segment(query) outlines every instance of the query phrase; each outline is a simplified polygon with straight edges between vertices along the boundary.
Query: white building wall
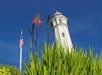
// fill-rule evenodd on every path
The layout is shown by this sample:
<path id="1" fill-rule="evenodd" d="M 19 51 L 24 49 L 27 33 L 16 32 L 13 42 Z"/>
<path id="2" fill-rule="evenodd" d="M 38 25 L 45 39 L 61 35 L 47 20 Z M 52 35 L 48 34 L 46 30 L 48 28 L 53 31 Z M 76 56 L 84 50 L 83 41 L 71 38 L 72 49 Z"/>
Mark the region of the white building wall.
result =
<path id="1" fill-rule="evenodd" d="M 62 47 L 70 49 L 69 50 L 70 53 L 73 46 L 72 43 L 68 29 L 67 20 L 67 18 L 60 13 L 58 12 L 56 13 L 55 14 L 53 18 L 52 17 L 52 22 L 54 30 L 56 42 L 57 40 L 62 46 Z"/>

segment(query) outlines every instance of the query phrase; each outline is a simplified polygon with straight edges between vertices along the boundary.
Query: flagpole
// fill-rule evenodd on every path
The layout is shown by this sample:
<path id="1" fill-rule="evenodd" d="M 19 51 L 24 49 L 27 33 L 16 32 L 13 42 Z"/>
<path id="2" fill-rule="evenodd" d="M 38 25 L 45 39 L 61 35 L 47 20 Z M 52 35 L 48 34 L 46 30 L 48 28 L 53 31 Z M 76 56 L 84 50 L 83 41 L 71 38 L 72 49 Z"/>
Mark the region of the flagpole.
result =
<path id="1" fill-rule="evenodd" d="M 23 40 L 23 36 L 22 35 L 23 33 L 21 28 L 21 33 L 19 45 L 20 51 L 20 60 L 19 64 L 20 62 L 19 66 L 20 72 L 22 69 L 22 48 L 24 43 Z"/>
<path id="2" fill-rule="evenodd" d="M 22 69 L 22 48 L 20 48 L 20 72 Z"/>

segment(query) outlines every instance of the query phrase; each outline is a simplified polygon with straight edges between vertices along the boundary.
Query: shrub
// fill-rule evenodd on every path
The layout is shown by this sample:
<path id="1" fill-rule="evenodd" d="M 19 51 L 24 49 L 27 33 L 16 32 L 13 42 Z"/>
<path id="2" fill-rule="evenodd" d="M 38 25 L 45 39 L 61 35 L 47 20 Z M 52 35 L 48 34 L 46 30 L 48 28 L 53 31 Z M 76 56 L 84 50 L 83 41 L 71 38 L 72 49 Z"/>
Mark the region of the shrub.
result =
<path id="1" fill-rule="evenodd" d="M 22 71 L 21 73 L 15 66 L 10 67 L 12 66 L 0 66 L 0 75 L 23 75 Z"/>
<path id="2" fill-rule="evenodd" d="M 0 75 L 11 75 L 10 70 L 9 68 L 5 67 L 0 67 Z"/>

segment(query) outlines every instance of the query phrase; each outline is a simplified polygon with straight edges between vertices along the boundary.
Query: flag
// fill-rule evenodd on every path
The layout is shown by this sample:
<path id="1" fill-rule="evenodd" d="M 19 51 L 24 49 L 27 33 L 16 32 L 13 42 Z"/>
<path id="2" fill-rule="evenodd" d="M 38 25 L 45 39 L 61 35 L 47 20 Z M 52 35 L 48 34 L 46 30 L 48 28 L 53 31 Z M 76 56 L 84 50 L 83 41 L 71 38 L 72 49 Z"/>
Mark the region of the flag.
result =
<path id="1" fill-rule="evenodd" d="M 24 43 L 23 38 L 21 36 L 19 44 L 19 48 L 22 48 Z"/>

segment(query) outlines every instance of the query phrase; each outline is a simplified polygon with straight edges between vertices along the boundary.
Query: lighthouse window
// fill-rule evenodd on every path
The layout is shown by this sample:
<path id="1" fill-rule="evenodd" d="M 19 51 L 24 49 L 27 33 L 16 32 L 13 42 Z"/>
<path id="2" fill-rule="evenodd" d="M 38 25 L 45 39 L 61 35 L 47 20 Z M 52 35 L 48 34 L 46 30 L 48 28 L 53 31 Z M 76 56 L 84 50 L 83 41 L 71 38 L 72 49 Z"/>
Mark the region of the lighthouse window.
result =
<path id="1" fill-rule="evenodd" d="M 62 33 L 62 36 L 65 37 L 65 35 L 66 34 Z"/>
<path id="2" fill-rule="evenodd" d="M 59 23 L 63 22 L 61 21 L 63 20 L 59 19 Z"/>

